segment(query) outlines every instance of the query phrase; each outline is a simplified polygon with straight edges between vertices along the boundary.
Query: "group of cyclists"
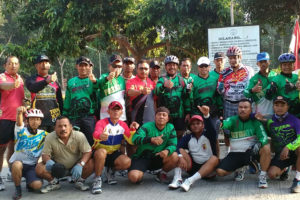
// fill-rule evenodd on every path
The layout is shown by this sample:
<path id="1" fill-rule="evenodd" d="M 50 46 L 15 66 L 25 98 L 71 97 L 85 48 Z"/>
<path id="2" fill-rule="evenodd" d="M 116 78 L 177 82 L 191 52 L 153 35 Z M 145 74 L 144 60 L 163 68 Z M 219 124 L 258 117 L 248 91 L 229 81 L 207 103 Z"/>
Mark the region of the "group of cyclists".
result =
<path id="1" fill-rule="evenodd" d="M 91 189 L 92 194 L 102 194 L 102 178 L 109 184 L 116 184 L 115 171 L 128 176 L 129 181 L 136 184 L 142 183 L 145 171 L 159 171 L 155 177 L 158 182 L 167 183 L 170 189 L 182 188 L 186 193 L 198 179 L 234 174 L 235 181 L 242 181 L 247 167 L 251 168 L 254 173 L 258 173 L 258 188 L 268 188 L 267 178 L 287 180 L 291 167 L 297 171 L 290 192 L 300 193 L 300 97 L 300 77 L 293 73 L 296 58 L 293 54 L 285 53 L 279 56 L 280 72 L 276 72 L 270 69 L 270 55 L 265 52 L 257 54 L 257 64 L 260 70 L 255 75 L 252 68 L 242 64 L 242 51 L 238 46 L 231 46 L 226 53 L 216 52 L 214 56 L 214 69 L 208 57 L 200 57 L 197 62 L 197 74 L 191 73 L 192 61 L 188 58 L 179 59 L 172 54 L 164 58 L 165 75 L 160 73 L 162 65 L 159 61 L 142 59 L 137 62 L 132 56 L 122 59 L 120 55 L 112 55 L 109 60 L 108 73 L 102 74 L 98 80 L 93 73 L 93 62 L 85 56 L 78 57 L 75 66 L 79 75 L 68 80 L 64 99 L 56 74 L 49 74 L 51 60 L 45 55 L 38 56 L 34 62 L 37 73 L 24 81 L 18 73 L 20 66 L 19 59 L 15 56 L 9 56 L 4 64 L 5 72 L 0 75 L 1 108 L 2 112 L 0 119 L 0 173 L 2 169 L 5 149 L 15 190 L 13 200 L 22 198 L 21 179 L 25 176 L 27 191 L 39 191 L 44 194 L 61 188 L 60 181 L 67 176 L 77 189 L 85 191 L 90 189 L 84 180 L 92 175 L 94 180 Z M 221 160 L 218 136 L 223 132 L 228 154 Z M 24 84 L 31 93 L 31 108 L 24 107 Z M 167 174 L 174 169 L 174 179 L 170 182 Z M 0 176 L 0 191 L 6 188 Z M 190 176 L 183 181 L 182 171 L 186 172 Z M 224 67 L 228 57 L 229 68 Z M 49 183 L 43 186 L 43 179 Z"/>

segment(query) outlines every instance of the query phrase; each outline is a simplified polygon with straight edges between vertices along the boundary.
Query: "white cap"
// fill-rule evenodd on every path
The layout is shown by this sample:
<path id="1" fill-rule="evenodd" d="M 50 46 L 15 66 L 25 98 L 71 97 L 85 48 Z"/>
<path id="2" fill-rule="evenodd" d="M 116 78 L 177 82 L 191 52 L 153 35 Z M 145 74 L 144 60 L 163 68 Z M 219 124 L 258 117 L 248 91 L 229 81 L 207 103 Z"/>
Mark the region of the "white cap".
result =
<path id="1" fill-rule="evenodd" d="M 210 61 L 208 57 L 200 57 L 197 62 L 198 67 L 199 66 L 203 64 L 208 65 L 210 65 Z"/>

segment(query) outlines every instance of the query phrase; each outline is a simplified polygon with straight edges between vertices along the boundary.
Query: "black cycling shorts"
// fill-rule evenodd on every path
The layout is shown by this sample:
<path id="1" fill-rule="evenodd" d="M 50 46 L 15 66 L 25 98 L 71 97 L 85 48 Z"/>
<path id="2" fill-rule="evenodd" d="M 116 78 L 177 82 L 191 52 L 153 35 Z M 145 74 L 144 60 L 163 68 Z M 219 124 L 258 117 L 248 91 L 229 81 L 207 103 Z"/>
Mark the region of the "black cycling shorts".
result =
<path id="1" fill-rule="evenodd" d="M 285 160 L 280 160 L 280 154 L 275 154 L 275 155 L 271 161 L 270 167 L 271 166 L 275 166 L 281 169 L 281 170 L 285 169 L 285 168 L 290 166 L 296 164 L 297 159 L 297 155 L 296 155 L 295 151 L 289 151 L 289 158 Z"/>
<path id="2" fill-rule="evenodd" d="M 14 121 L 2 119 L 1 121 L 0 119 L 0 145 L 5 145 L 11 141 L 15 140 L 14 139 L 14 134 L 15 124 L 16 122 Z"/>
<path id="3" fill-rule="evenodd" d="M 232 172 L 239 168 L 240 168 L 249 164 L 250 160 L 251 153 L 249 152 L 231 152 L 223 159 L 222 159 L 218 167 L 216 168 L 219 168 L 229 172 Z"/>
<path id="4" fill-rule="evenodd" d="M 129 171 L 134 170 L 138 170 L 144 172 L 148 170 L 154 170 L 161 169 L 163 166 L 163 160 L 160 156 L 156 156 L 152 158 L 133 158 L 131 164 Z"/>

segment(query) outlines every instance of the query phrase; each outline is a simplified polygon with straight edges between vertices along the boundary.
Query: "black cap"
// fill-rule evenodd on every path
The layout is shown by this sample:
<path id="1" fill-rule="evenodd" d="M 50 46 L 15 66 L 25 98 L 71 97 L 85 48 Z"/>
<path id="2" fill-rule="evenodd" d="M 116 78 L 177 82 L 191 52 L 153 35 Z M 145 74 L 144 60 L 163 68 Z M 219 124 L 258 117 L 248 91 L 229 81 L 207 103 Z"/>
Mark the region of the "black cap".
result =
<path id="1" fill-rule="evenodd" d="M 273 99 L 273 103 L 281 101 L 281 102 L 288 103 L 288 99 L 282 96 L 278 96 Z"/>
<path id="2" fill-rule="evenodd" d="M 214 59 L 223 58 L 225 58 L 225 54 L 222 52 L 216 52 L 214 56 Z"/>
<path id="3" fill-rule="evenodd" d="M 135 59 L 132 57 L 125 57 L 123 60 L 124 63 L 130 63 L 128 62 L 135 63 Z"/>
<path id="4" fill-rule="evenodd" d="M 154 68 L 156 66 L 160 68 L 160 63 L 158 61 L 154 60 L 150 62 L 150 68 Z"/>
<path id="5" fill-rule="evenodd" d="M 120 55 L 112 55 L 110 58 L 110 64 L 114 63 L 116 61 L 122 62 L 122 59 Z"/>
<path id="6" fill-rule="evenodd" d="M 48 56 L 44 55 L 41 55 L 37 56 L 37 57 L 34 62 L 34 64 L 37 64 L 43 61 L 48 61 L 49 63 L 50 60 Z"/>
<path id="7" fill-rule="evenodd" d="M 81 58 L 80 56 L 78 60 L 77 58 L 76 64 L 78 65 L 82 63 L 88 64 L 89 65 L 94 66 L 94 65 L 90 59 L 84 56 L 81 56 Z"/>

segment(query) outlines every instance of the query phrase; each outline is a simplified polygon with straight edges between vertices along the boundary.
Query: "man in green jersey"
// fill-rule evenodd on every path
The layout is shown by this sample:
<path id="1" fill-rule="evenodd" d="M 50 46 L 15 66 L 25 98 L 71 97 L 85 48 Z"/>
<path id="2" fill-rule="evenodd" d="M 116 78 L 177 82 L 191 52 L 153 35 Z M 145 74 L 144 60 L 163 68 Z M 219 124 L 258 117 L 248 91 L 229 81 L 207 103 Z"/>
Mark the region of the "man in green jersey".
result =
<path id="1" fill-rule="evenodd" d="M 132 157 L 131 167 L 129 169 L 128 177 L 131 182 L 138 183 L 142 180 L 145 170 L 152 170 L 163 169 L 157 176 L 157 181 L 165 183 L 167 182 L 167 172 L 175 168 L 178 161 L 178 156 L 176 152 L 177 141 L 176 134 L 174 127 L 171 123 L 168 123 L 169 119 L 170 113 L 168 109 L 164 107 L 159 107 L 156 112 L 155 117 L 155 121 L 146 123 L 133 135 L 132 140 L 133 144 L 138 145 L 137 151 Z"/>
<path id="2" fill-rule="evenodd" d="M 123 111 L 124 111 L 120 119 L 120 120 L 125 121 L 126 121 L 125 98 L 124 99 L 125 91 L 125 82 L 124 78 L 119 74 L 121 74 L 123 65 L 121 56 L 117 55 L 112 55 L 110 58 L 110 64 L 108 65 L 109 69 L 109 73 L 102 74 L 102 75 L 98 81 L 99 82 L 100 92 L 100 98 L 101 106 L 100 115 L 100 119 L 103 119 L 109 117 L 108 112 L 107 114 L 108 106 L 112 101 L 118 100 L 121 104 L 124 109 Z"/>
<path id="3" fill-rule="evenodd" d="M 258 112 L 262 114 L 266 117 L 269 118 L 272 116 L 273 112 L 273 105 L 272 100 L 269 100 L 265 98 L 265 93 L 268 86 L 272 80 L 275 75 L 276 77 L 276 72 L 272 71 L 271 72 L 269 68 L 270 62 L 270 57 L 268 53 L 267 52 L 264 52 L 257 54 L 257 65 L 259 66 L 260 70 L 260 71 L 253 76 L 250 80 L 248 86 L 244 92 L 245 97 L 250 98 L 254 103 L 255 101 L 255 108 L 254 112 L 256 113 Z"/>
<path id="4" fill-rule="evenodd" d="M 260 160 L 261 169 L 261 173 L 259 177 L 259 184 L 264 178 L 266 181 L 266 172 L 269 166 L 271 158 L 270 147 L 267 136 L 262 124 L 258 120 L 250 118 L 251 110 L 251 102 L 247 99 L 242 99 L 238 104 L 238 115 L 230 117 L 223 121 L 222 129 L 226 129 L 230 131 L 229 137 L 230 141 L 230 152 L 220 163 L 216 171 L 219 176 L 225 176 L 230 174 L 235 171 L 235 181 L 242 181 L 244 178 L 245 166 L 251 164 L 252 160 L 253 154 L 259 154 Z"/>
<path id="5" fill-rule="evenodd" d="M 182 77 L 180 77 L 177 73 L 179 62 L 178 57 L 171 55 L 165 58 L 165 63 L 166 75 L 161 77 L 157 83 L 155 88 L 154 93 L 158 98 L 158 107 L 163 106 L 167 107 L 170 111 L 171 121 L 175 127 L 177 134 L 177 138 L 181 138 L 184 132 L 185 128 L 185 116 L 190 113 L 190 104 L 185 102 L 189 100 L 189 93 L 187 92 L 187 88 L 185 83 Z"/>
<path id="6" fill-rule="evenodd" d="M 78 74 L 78 76 L 72 78 L 68 81 L 67 86 L 66 95 L 65 97 L 63 115 L 67 116 L 70 120 L 73 126 L 77 126 L 85 135 L 90 145 L 93 145 L 93 135 L 95 124 L 95 119 L 94 114 L 96 103 L 96 90 L 98 89 L 97 80 L 92 72 L 93 64 L 91 60 L 87 57 L 81 56 L 76 62 L 76 67 Z"/>
<path id="7" fill-rule="evenodd" d="M 294 64 L 296 59 L 294 55 L 289 53 L 285 53 L 281 55 L 280 55 L 278 59 L 280 63 L 280 65 L 281 73 L 274 77 L 272 81 L 268 87 L 267 88 L 266 94 L 266 98 L 270 100 L 278 96 L 282 96 L 288 99 L 290 107 L 289 108 L 289 112 L 299 118 L 300 116 L 300 111 L 299 113 L 300 108 L 299 95 L 300 85 L 298 79 L 298 75 L 292 73 L 294 69 Z"/>

